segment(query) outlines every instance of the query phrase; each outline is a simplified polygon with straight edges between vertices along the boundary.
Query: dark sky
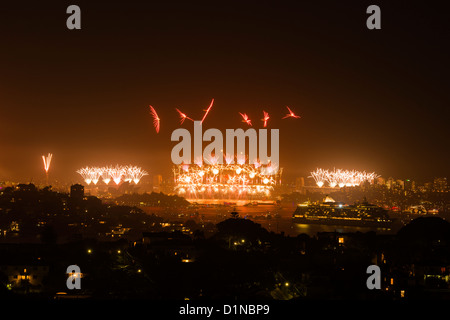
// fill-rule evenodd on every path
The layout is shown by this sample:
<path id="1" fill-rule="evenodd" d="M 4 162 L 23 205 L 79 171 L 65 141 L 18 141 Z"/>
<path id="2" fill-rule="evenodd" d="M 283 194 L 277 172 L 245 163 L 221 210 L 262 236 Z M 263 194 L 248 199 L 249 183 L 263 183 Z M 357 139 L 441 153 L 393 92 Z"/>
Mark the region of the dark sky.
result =
<path id="1" fill-rule="evenodd" d="M 238 112 L 247 112 L 257 129 L 262 127 L 262 109 L 270 113 L 269 128 L 280 128 L 280 161 L 286 176 L 306 175 L 317 167 L 374 171 L 385 177 L 428 179 L 449 174 L 449 39 L 448 12 L 439 4 L 427 1 L 416 3 L 408 1 L 210 1 L 206 2 L 184 1 L 41 1 L 0 4 L 0 180 L 38 181 L 44 178 L 41 156 L 50 152 L 54 155 L 50 172 L 52 177 L 61 181 L 77 181 L 75 170 L 85 165 L 133 164 L 141 166 L 151 174 L 170 173 L 171 132 L 180 126 L 176 106 L 198 121 L 213 97 L 215 103 L 204 124 L 204 128 L 245 128 Z M 72 4 L 80 5 L 82 30 L 66 29 L 66 7 Z M 382 30 L 368 30 L 366 8 L 373 3 L 381 7 Z M 148 109 L 151 103 L 161 116 L 161 132 L 156 135 Z M 285 113 L 288 105 L 303 118 L 281 120 Z M 182 126 L 191 130 L 192 122 L 185 122 Z"/>

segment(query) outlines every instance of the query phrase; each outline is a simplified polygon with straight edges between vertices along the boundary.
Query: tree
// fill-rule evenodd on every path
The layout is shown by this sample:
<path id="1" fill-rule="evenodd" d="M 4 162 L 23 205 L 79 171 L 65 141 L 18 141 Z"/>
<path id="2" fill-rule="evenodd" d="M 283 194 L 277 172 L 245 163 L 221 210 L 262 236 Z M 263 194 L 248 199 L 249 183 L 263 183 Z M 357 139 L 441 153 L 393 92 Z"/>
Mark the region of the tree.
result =
<path id="1" fill-rule="evenodd" d="M 41 241 L 45 244 L 55 244 L 57 241 L 57 234 L 53 226 L 51 225 L 46 225 L 42 231 L 40 235 Z"/>

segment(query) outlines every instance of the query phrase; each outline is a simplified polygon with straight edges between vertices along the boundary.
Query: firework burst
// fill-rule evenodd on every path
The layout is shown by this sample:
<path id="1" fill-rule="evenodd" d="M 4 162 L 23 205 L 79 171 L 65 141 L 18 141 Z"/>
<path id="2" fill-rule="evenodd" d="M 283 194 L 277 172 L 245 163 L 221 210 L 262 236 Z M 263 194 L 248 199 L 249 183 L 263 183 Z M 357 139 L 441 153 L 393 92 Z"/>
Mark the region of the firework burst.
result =
<path id="1" fill-rule="evenodd" d="M 287 108 L 289 112 L 286 116 L 281 119 L 284 119 L 290 117 L 295 118 L 299 118 L 301 117 L 295 114 L 294 113 L 289 107 L 285 107 Z"/>
<path id="2" fill-rule="evenodd" d="M 115 167 L 108 166 L 104 167 L 85 167 L 78 170 L 77 171 L 83 178 L 86 184 L 88 185 L 92 183 L 96 185 L 99 181 L 101 177 L 104 182 L 107 186 L 112 179 L 116 185 L 119 185 L 122 181 L 130 183 L 133 182 L 136 184 L 138 184 L 143 176 L 148 175 L 148 173 L 139 167 L 135 166 L 120 166 L 116 165 Z"/>
<path id="3" fill-rule="evenodd" d="M 255 161 L 258 165 L 253 164 L 239 163 L 236 158 L 236 164 L 227 154 L 225 156 L 227 160 L 225 164 L 219 164 L 216 156 L 211 159 L 205 159 L 205 163 L 202 167 L 195 164 L 184 164 L 174 167 L 175 191 L 179 194 L 188 198 L 195 199 L 203 198 L 206 199 L 263 199 L 268 197 L 271 193 L 276 185 L 280 184 L 281 170 L 272 165 L 261 165 L 259 161 Z"/>
<path id="4" fill-rule="evenodd" d="M 48 185 L 48 173 L 50 166 L 52 158 L 52 154 L 50 153 L 49 152 L 46 158 L 43 154 L 42 156 L 43 164 L 44 164 L 44 168 L 46 175 L 46 185 Z"/>
<path id="5" fill-rule="evenodd" d="M 265 111 L 263 111 L 263 119 L 261 119 L 263 122 L 263 126 L 266 127 L 267 125 L 268 120 L 270 119 L 269 114 Z"/>
<path id="6" fill-rule="evenodd" d="M 160 127 L 160 119 L 155 109 L 150 105 L 150 109 L 153 119 L 153 124 L 157 133 L 159 133 Z"/>
<path id="7" fill-rule="evenodd" d="M 244 113 L 244 114 L 239 112 L 239 113 L 242 117 L 243 118 L 242 122 L 246 123 L 250 126 L 252 126 L 251 121 L 248 116 L 248 115 Z"/>
<path id="8" fill-rule="evenodd" d="M 323 187 L 326 181 L 329 187 L 334 188 L 337 186 L 341 188 L 345 186 L 350 187 L 357 186 L 366 181 L 372 183 L 379 175 L 375 174 L 374 172 L 370 173 L 363 171 L 351 170 L 335 169 L 331 171 L 325 169 L 321 169 L 317 168 L 314 172 L 311 172 L 311 176 L 315 181 L 318 187 Z"/>
<path id="9" fill-rule="evenodd" d="M 178 112 L 181 119 L 180 122 L 180 124 L 184 124 L 182 123 L 187 119 L 193 121 L 194 121 L 193 119 L 189 117 L 178 109 L 176 108 L 175 108 L 177 112 Z"/>
<path id="10" fill-rule="evenodd" d="M 48 173 L 50 166 L 52 158 L 52 154 L 50 153 L 49 152 L 46 158 L 43 154 L 42 157 L 43 162 L 44 166 L 44 169 L 46 173 Z"/>

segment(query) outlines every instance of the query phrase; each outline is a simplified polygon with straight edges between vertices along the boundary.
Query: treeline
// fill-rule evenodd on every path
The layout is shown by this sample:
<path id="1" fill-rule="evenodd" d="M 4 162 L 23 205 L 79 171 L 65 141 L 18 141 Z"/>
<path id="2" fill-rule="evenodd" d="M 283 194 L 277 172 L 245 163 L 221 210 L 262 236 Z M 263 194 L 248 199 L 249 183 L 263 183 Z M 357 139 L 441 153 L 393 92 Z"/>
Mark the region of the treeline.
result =
<path id="1" fill-rule="evenodd" d="M 140 194 L 136 193 L 128 194 L 124 194 L 120 196 L 115 199 L 118 204 L 132 206 L 145 206 L 168 207 L 187 207 L 190 203 L 185 199 L 176 195 L 167 195 L 163 193 L 157 193 L 153 192 L 151 193 L 146 193 Z"/>

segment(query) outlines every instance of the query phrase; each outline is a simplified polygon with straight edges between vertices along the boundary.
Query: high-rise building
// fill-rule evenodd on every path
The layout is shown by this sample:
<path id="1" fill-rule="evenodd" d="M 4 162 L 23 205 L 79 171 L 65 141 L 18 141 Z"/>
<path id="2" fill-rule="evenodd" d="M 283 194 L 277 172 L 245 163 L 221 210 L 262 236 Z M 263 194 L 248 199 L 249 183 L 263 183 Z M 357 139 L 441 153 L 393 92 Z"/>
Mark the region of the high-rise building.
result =
<path id="1" fill-rule="evenodd" d="M 153 186 L 153 191 L 156 192 L 160 192 L 161 190 L 161 184 L 163 180 L 162 175 L 158 174 L 159 175 L 153 175 L 153 180 L 152 178 Z"/>
<path id="2" fill-rule="evenodd" d="M 303 192 L 304 190 L 305 182 L 304 177 L 297 177 L 295 181 L 295 191 L 298 192 Z"/>
<path id="3" fill-rule="evenodd" d="M 70 187 L 70 198 L 71 198 L 75 200 L 82 200 L 84 197 L 84 186 L 80 184 L 75 184 Z"/>

